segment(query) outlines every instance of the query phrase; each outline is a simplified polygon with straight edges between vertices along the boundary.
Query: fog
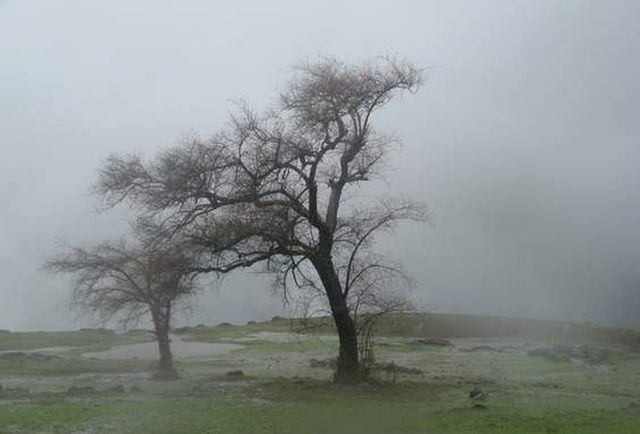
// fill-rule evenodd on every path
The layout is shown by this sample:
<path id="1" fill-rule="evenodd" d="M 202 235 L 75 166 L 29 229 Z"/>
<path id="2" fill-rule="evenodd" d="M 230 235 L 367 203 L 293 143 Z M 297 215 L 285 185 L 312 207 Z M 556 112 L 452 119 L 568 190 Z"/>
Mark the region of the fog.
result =
<path id="1" fill-rule="evenodd" d="M 412 294 L 418 308 L 436 311 L 533 317 L 640 326 L 640 104 L 640 3 L 633 1 L 361 1 L 177 2 L 155 1 L 67 2 L 0 0 L 0 329 L 48 329 L 75 328 L 92 322 L 68 311 L 69 281 L 40 271 L 43 261 L 64 242 L 76 245 L 122 235 L 127 229 L 127 210 L 96 213 L 97 199 L 88 192 L 101 161 L 111 152 L 139 152 L 149 156 L 191 131 L 205 136 L 221 129 L 237 99 L 245 99 L 257 108 L 265 108 L 290 76 L 292 66 L 325 54 L 356 63 L 383 54 L 398 55 L 426 68 L 426 83 L 418 94 L 402 97 L 376 116 L 378 129 L 396 133 L 405 145 L 394 156 L 384 189 L 426 202 L 434 215 L 432 225 L 408 225 L 382 242 L 381 249 L 399 261 L 416 280 Z M 266 318 L 283 312 L 280 298 L 271 294 L 266 276 L 238 272 L 198 299 L 185 323 L 240 321 Z"/>

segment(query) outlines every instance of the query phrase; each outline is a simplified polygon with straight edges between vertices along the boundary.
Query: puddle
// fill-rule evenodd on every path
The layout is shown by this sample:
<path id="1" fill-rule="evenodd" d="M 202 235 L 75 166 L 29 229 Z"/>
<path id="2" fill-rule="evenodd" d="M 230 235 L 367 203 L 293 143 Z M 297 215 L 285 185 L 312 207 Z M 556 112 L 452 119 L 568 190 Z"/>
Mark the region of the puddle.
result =
<path id="1" fill-rule="evenodd" d="M 226 354 L 234 350 L 245 348 L 241 345 L 228 343 L 210 343 L 185 341 L 176 335 L 171 335 L 171 349 L 175 359 L 190 357 L 210 356 Z M 102 359 L 109 359 L 113 360 L 128 359 L 154 360 L 158 358 L 158 350 L 156 342 L 145 342 L 147 343 L 132 344 L 116 346 L 108 350 L 99 352 L 85 353 L 83 357 Z"/>

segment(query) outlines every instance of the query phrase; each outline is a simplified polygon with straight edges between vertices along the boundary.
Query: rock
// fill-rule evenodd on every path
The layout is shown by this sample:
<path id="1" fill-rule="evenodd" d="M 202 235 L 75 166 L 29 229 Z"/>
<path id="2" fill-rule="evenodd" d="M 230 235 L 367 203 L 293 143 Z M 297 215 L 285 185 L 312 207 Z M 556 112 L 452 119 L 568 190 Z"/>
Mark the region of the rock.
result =
<path id="1" fill-rule="evenodd" d="M 230 371 L 225 374 L 226 376 L 235 377 L 240 377 L 244 376 L 244 372 L 241 370 L 232 370 L 234 371 Z"/>
<path id="2" fill-rule="evenodd" d="M 232 326 L 232 324 L 228 322 L 223 322 L 219 324 L 218 323 L 217 327 L 228 327 Z"/>
<path id="3" fill-rule="evenodd" d="M 134 385 L 130 387 L 130 392 L 141 392 L 144 390 L 138 385 Z"/>
<path id="4" fill-rule="evenodd" d="M 632 401 L 634 402 L 629 403 L 626 408 L 629 409 L 637 410 L 640 409 L 640 401 Z"/>
<path id="5" fill-rule="evenodd" d="M 393 362 L 385 364 L 380 364 L 376 365 L 375 369 L 381 371 L 389 373 L 411 375 L 422 375 L 423 371 L 419 369 L 415 368 L 406 367 L 398 365 Z"/>
<path id="6" fill-rule="evenodd" d="M 452 342 L 446 339 L 442 338 L 436 338 L 438 337 L 434 338 L 422 338 L 414 340 L 413 343 L 418 345 L 441 346 L 453 346 Z"/>
<path id="7" fill-rule="evenodd" d="M 479 388 L 476 387 L 469 392 L 469 398 L 473 400 L 474 402 L 487 400 L 488 394 L 488 393 Z"/>

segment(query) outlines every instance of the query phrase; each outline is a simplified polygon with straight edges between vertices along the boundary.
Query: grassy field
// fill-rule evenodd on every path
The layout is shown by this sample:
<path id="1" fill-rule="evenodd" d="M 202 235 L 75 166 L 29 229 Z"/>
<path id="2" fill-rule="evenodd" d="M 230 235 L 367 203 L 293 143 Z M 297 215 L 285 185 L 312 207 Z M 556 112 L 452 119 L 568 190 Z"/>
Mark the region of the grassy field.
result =
<path id="1" fill-rule="evenodd" d="M 305 328 L 300 323 L 282 319 L 239 326 L 194 327 L 176 330 L 182 340 L 190 341 L 239 344 L 239 348 L 221 355 L 188 357 L 175 354 L 182 379 L 175 381 L 150 380 L 148 360 L 103 360 L 84 357 L 83 353 L 147 340 L 143 332 L 120 335 L 97 330 L 39 333 L 0 333 L 0 412 L 0 433 L 223 433 L 340 433 L 640 433 L 640 352 L 636 352 L 639 332 L 515 319 L 427 314 L 395 317 L 380 326 L 376 352 L 378 370 L 373 383 L 345 386 L 331 383 L 331 361 L 338 346 L 330 327 L 319 320 Z M 432 345 L 418 338 L 449 338 L 451 345 Z M 476 403 L 468 397 L 471 389 L 481 390 L 487 399 Z"/>

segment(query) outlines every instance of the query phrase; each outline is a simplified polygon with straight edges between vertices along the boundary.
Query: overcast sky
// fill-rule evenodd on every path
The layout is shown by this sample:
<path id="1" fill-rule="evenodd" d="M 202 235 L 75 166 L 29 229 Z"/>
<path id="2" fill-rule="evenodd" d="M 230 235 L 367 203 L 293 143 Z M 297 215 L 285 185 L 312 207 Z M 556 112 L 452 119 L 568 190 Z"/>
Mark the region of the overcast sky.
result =
<path id="1" fill-rule="evenodd" d="M 412 294 L 420 308 L 436 311 L 525 316 L 640 326 L 640 1 L 487 1 L 272 1 L 58 1 L 0 0 L 0 328 L 20 329 L 67 328 L 90 324 L 67 311 L 68 281 L 39 271 L 42 262 L 62 243 L 86 243 L 122 234 L 126 229 L 125 210 L 96 214 L 97 199 L 88 192 L 100 162 L 111 152 L 138 152 L 151 155 L 190 131 L 207 135 L 220 129 L 237 99 L 249 100 L 256 107 L 265 107 L 290 76 L 291 66 L 324 54 L 355 62 L 383 54 L 396 54 L 428 69 L 426 84 L 417 95 L 403 97 L 377 116 L 378 129 L 399 134 L 405 145 L 395 156 L 387 180 L 390 194 L 405 194 L 428 203 L 434 215 L 433 225 L 405 227 L 380 247 L 402 262 L 418 283 Z M 236 274 L 215 291 L 210 289 L 197 303 L 186 322 L 242 321 L 265 318 L 280 312 L 280 298 L 272 296 L 261 276 Z"/>

